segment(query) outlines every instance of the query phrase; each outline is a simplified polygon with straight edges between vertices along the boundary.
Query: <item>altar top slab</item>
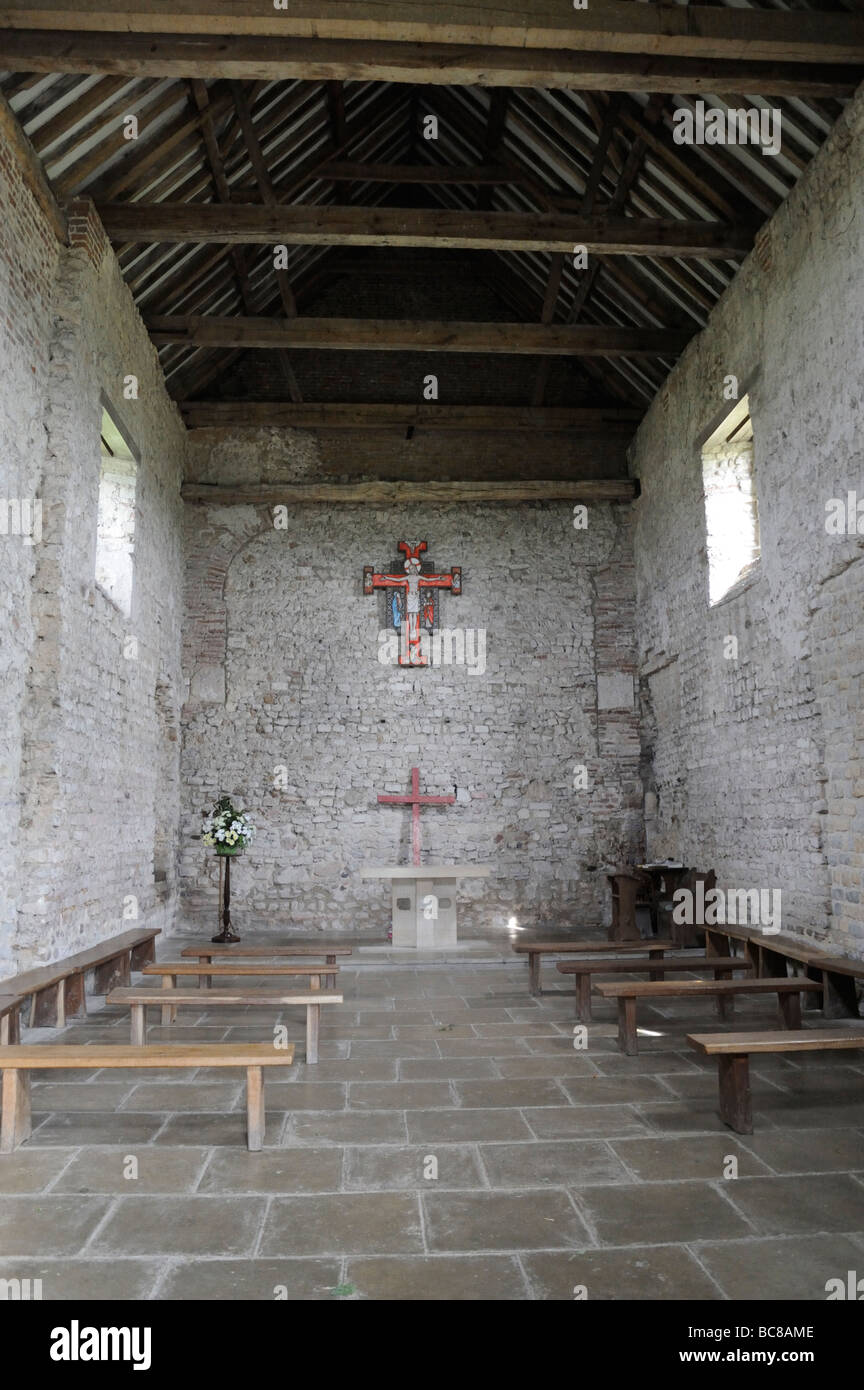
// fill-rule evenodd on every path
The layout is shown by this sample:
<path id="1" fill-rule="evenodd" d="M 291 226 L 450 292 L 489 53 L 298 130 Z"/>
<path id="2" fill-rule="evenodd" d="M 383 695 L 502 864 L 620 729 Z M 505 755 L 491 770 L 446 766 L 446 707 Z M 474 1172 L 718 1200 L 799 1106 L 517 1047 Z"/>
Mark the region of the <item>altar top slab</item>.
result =
<path id="1" fill-rule="evenodd" d="M 465 878 L 485 878 L 491 874 L 492 866 L 486 865 L 429 865 L 374 866 L 361 870 L 361 878 L 417 879 L 421 880 L 432 879 L 443 880 Z"/>

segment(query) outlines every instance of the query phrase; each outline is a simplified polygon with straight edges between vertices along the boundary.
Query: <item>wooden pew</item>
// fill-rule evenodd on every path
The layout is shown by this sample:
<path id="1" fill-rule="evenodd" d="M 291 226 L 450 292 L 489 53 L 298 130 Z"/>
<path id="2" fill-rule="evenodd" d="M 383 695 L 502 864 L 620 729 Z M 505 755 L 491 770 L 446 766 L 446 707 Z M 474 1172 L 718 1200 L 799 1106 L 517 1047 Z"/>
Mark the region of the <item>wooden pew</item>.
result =
<path id="1" fill-rule="evenodd" d="M 734 943 L 740 944 L 745 957 L 750 960 L 757 975 L 775 977 L 788 972 L 789 966 L 802 968 L 809 978 L 818 980 L 823 986 L 822 1010 L 825 1017 L 860 1017 L 855 980 L 864 980 L 864 961 L 833 955 L 807 940 L 800 940 L 781 933 L 768 933 L 762 928 L 748 924 L 719 924 L 704 927 L 707 954 L 729 954 Z"/>
<path id="2" fill-rule="evenodd" d="M 203 1000 L 200 988 L 183 989 L 147 988 L 138 986 L 113 990 L 105 1002 L 131 1007 L 131 1043 L 142 1047 L 146 1041 L 146 1006 L 155 1005 L 162 1007 L 162 1021 L 176 1017 L 177 1006 L 194 1006 L 198 1009 L 225 1006 L 257 1006 L 269 1008 L 275 1012 L 290 1006 L 306 1006 L 306 1063 L 317 1064 L 321 1005 L 343 1003 L 342 994 L 318 990 L 306 993 L 265 990 L 230 990 L 224 987 L 209 990 Z"/>
<path id="3" fill-rule="evenodd" d="M 141 972 L 145 975 L 161 975 L 163 990 L 177 989 L 177 977 L 199 975 L 199 990 L 202 976 L 219 978 L 232 977 L 309 976 L 311 990 L 320 990 L 323 976 L 325 984 L 335 985 L 335 976 L 339 969 L 338 965 L 306 964 L 267 964 L 220 962 L 206 966 L 187 961 L 179 962 L 167 962 L 161 961 L 145 966 Z M 173 1022 L 176 1016 L 176 1006 L 164 1006 L 162 1014 L 162 1025 Z"/>
<path id="4" fill-rule="evenodd" d="M 644 962 L 625 959 L 594 959 L 582 961 L 558 962 L 555 968 L 562 974 L 575 976 L 576 992 L 576 1018 L 587 1023 L 591 1018 L 591 977 L 595 974 L 620 973 L 648 973 L 654 977 L 664 978 L 667 971 L 695 972 L 707 968 L 713 969 L 717 980 L 736 971 L 746 971 L 752 968 L 748 962 L 737 956 L 717 956 L 709 958 L 704 956 L 676 957 L 665 956 L 661 961 Z"/>
<path id="5" fill-rule="evenodd" d="M 606 999 L 617 999 L 619 1028 L 618 1043 L 621 1051 L 632 1056 L 638 1055 L 636 1008 L 638 1000 L 672 997 L 716 997 L 719 1014 L 724 1018 L 727 1001 L 739 995 L 776 993 L 782 1026 L 788 1029 L 801 1029 L 801 994 L 810 991 L 821 992 L 821 986 L 816 982 L 801 978 L 782 977 L 775 979 L 768 978 L 733 980 L 684 980 L 657 982 L 634 981 L 618 982 L 599 982 L 593 986 L 593 994 Z"/>
<path id="6" fill-rule="evenodd" d="M 515 953 L 529 956 L 529 990 L 532 995 L 540 995 L 540 975 L 542 956 L 548 954 L 580 954 L 615 955 L 620 953 L 645 954 L 661 957 L 674 946 L 671 940 L 648 939 L 639 941 L 611 942 L 607 940 L 515 943 L 512 948 Z"/>
<path id="7" fill-rule="evenodd" d="M 197 958 L 202 965 L 210 965 L 214 959 L 221 961 L 231 958 L 239 960 L 307 956 L 324 957 L 327 964 L 335 965 L 337 956 L 352 956 L 352 947 L 343 945 L 302 943 L 241 943 L 234 944 L 205 944 L 188 946 L 180 952 L 182 958 Z M 199 981 L 203 988 L 209 987 L 209 978 L 203 975 Z M 335 988 L 335 975 L 327 978 L 328 987 Z"/>
<path id="8" fill-rule="evenodd" d="M 798 1032 L 757 1032 L 687 1035 L 689 1044 L 704 1055 L 718 1057 L 720 1116 L 727 1125 L 738 1133 L 753 1133 L 752 1100 L 749 1077 L 749 1059 L 752 1054 L 778 1053 L 791 1054 L 806 1051 L 824 1051 L 842 1049 L 864 1049 L 864 1030 L 840 1029 L 809 1029 Z"/>
<path id="9" fill-rule="evenodd" d="M 20 1040 L 20 1008 L 26 999 L 14 994 L 1 994 L 0 999 L 0 1045 L 6 1045 L 16 1043 Z"/>
<path id="10" fill-rule="evenodd" d="M 36 968 L 0 982 L 0 994 L 8 992 L 31 1000 L 29 1027 L 64 1027 L 68 1018 L 86 1016 L 85 977 L 89 971 L 94 971 L 93 994 L 106 994 L 116 985 L 130 984 L 131 971 L 137 971 L 155 958 L 155 939 L 161 932 L 157 928 L 132 930 L 111 938 L 93 947 L 45 966 Z"/>
<path id="11" fill-rule="evenodd" d="M 89 1045 L 48 1044 L 7 1046 L 0 1051 L 0 1070 L 2 1074 L 2 1122 L 0 1126 L 0 1154 L 9 1154 L 32 1133 L 31 1114 L 30 1072 L 34 1069 L 107 1068 L 162 1068 L 241 1067 L 247 1072 L 247 1100 L 248 1148 L 253 1151 L 262 1149 L 265 1121 L 263 1067 L 291 1065 L 294 1057 L 293 1045 L 278 1050 L 270 1043 L 240 1044 L 150 1045 L 145 1047 L 105 1043 Z"/>

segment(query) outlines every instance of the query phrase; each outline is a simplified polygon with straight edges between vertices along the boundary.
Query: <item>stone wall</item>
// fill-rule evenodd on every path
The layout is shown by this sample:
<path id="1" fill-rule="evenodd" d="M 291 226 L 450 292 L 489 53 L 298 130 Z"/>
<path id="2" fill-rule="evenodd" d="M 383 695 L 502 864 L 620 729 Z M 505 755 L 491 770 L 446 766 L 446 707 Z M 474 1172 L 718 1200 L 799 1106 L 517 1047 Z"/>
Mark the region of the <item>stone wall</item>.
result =
<path id="1" fill-rule="evenodd" d="M 826 502 L 855 490 L 863 498 L 861 364 L 864 354 L 864 103 L 859 96 L 768 228 L 703 332 L 687 351 L 645 419 L 632 449 L 633 469 L 642 482 L 642 497 L 634 506 L 641 695 L 643 699 L 648 852 L 717 870 L 719 887 L 781 888 L 784 929 L 829 940 L 835 949 L 864 956 L 861 874 L 864 863 L 864 720 L 862 714 L 864 535 L 826 534 Z M 709 609 L 700 446 L 724 413 L 723 380 L 731 373 L 749 393 L 755 437 L 755 472 L 761 532 L 761 560 L 754 574 L 730 597 Z M 737 660 L 725 656 L 727 637 L 738 638 Z"/>
<path id="2" fill-rule="evenodd" d="M 216 862 L 200 843 L 200 813 L 224 790 L 256 812 L 261 834 L 232 877 L 236 917 L 246 928 L 383 934 L 390 920 L 387 888 L 359 880 L 362 866 L 410 861 L 410 811 L 377 805 L 378 792 L 407 792 L 411 766 L 419 766 L 425 793 L 458 795 L 457 805 L 421 813 L 425 862 L 490 863 L 494 877 L 462 886 L 462 933 L 505 927 L 509 920 L 596 924 L 609 911 L 604 865 L 641 849 L 639 746 L 634 705 L 633 576 L 627 510 L 606 504 L 591 508 L 587 530 L 574 530 L 570 506 L 550 505 L 382 508 L 307 506 L 289 510 L 282 530 L 264 508 L 195 506 L 187 507 L 187 589 L 184 654 L 188 699 L 183 718 L 182 928 L 207 929 L 216 921 Z M 363 565 L 390 568 L 400 539 L 429 541 L 429 556 L 439 569 L 463 566 L 463 596 L 442 596 L 441 626 L 486 631 L 486 670 L 452 664 L 412 672 L 378 663 L 378 635 L 384 624 L 382 597 L 362 595 Z M 317 442 L 306 432 L 238 431 L 216 460 L 196 460 L 211 481 L 257 481 L 263 473 L 301 480 L 319 467 Z M 586 764 L 590 788 L 574 788 L 575 765 Z"/>
<path id="3" fill-rule="evenodd" d="M 4 342 L 0 390 L 0 418 L 21 462 L 17 486 L 34 488 L 43 505 L 43 536 L 21 564 L 10 537 L 3 538 L 4 552 L 12 551 L 16 587 L 11 619 L 14 660 L 7 665 L 12 719 L 4 729 L 4 798 L 21 819 L 1 884 L 0 969 L 3 974 L 67 954 L 139 923 L 166 926 L 174 913 L 178 808 L 180 600 L 182 577 L 180 482 L 185 445 L 184 428 L 165 391 L 158 361 L 100 226 L 87 203 L 70 208 L 69 247 L 59 245 L 0 159 L 13 215 L 0 223 L 0 266 L 21 286 L 10 310 L 19 342 Z M 136 502 L 135 573 L 131 615 L 127 620 L 96 584 L 94 579 L 103 398 L 133 441 L 139 454 Z M 173 853 L 165 852 L 166 826 Z"/>
<path id="4" fill-rule="evenodd" d="M 20 851 L 20 786 L 23 704 L 34 633 L 29 601 L 37 551 L 34 525 L 39 511 L 27 512 L 41 495 L 45 453 L 45 396 L 51 333 L 51 294 L 60 250 L 55 233 L 27 183 L 12 147 L 0 140 L 0 442 L 0 546 L 3 600 L 0 609 L 0 806 L 4 834 L 0 835 L 0 979 L 14 968 L 12 945 L 19 893 L 18 858 Z"/>

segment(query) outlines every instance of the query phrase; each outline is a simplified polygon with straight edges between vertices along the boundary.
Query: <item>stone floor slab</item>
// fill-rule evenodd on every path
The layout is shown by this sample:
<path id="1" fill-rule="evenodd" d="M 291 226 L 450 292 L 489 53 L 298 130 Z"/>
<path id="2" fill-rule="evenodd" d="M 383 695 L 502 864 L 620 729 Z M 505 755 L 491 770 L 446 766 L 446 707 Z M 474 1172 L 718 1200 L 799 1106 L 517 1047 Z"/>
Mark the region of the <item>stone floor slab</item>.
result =
<path id="1" fill-rule="evenodd" d="M 367 1146 L 348 1149 L 346 1153 L 345 1189 L 351 1191 L 476 1189 L 486 1186 L 475 1149 L 469 1145 L 441 1144 L 433 1151 L 427 1146 Z M 434 1164 L 434 1169 L 430 1167 L 430 1159 Z"/>
<path id="2" fill-rule="evenodd" d="M 365 1193 L 359 1194 L 274 1198 L 265 1223 L 258 1254 L 265 1256 L 284 1256 L 419 1253 L 424 1248 L 417 1196 L 401 1193 Z"/>
<path id="3" fill-rule="evenodd" d="M 684 1243 L 699 1239 L 731 1239 L 753 1233 L 753 1227 L 708 1183 L 699 1181 L 663 1183 L 617 1185 L 606 1188 L 586 1187 L 573 1193 L 600 1245 L 612 1245 Z"/>
<path id="4" fill-rule="evenodd" d="M 589 1184 L 606 1184 L 617 1181 L 629 1181 L 627 1170 L 605 1142 L 594 1140 L 555 1140 L 511 1144 L 503 1143 L 478 1146 L 491 1188 L 525 1188 L 551 1185 L 562 1187 Z"/>
<path id="5" fill-rule="evenodd" d="M 523 1301 L 526 1297 L 525 1282 L 515 1259 L 507 1256 L 473 1256 L 458 1258 L 442 1255 L 419 1257 L 384 1257 L 376 1259 L 355 1258 L 348 1261 L 347 1282 L 355 1289 L 357 1298 L 384 1301 Z"/>
<path id="6" fill-rule="evenodd" d="M 281 1148 L 259 1153 L 237 1150 L 214 1150 L 196 1189 L 200 1194 L 334 1192 L 342 1187 L 343 1149 L 334 1146 L 329 1148 Z"/>
<path id="7" fill-rule="evenodd" d="M 434 1252 L 507 1251 L 558 1248 L 587 1245 L 591 1242 L 586 1228 L 564 1192 L 544 1189 L 515 1193 L 496 1192 L 463 1194 L 430 1193 L 423 1197 L 429 1250 Z"/>
<path id="8" fill-rule="evenodd" d="M 109 1198 L 69 1195 L 35 1196 L 7 1196 L 0 1205 L 0 1257 L 17 1256 L 78 1255 L 112 1205 Z"/>
<path id="9" fill-rule="evenodd" d="M 827 1299 L 826 1283 L 833 1278 L 846 1279 L 848 1270 L 861 1270 L 861 1250 L 849 1239 L 837 1234 L 747 1241 L 731 1241 L 720 1244 L 699 1243 L 692 1247 L 700 1260 L 718 1284 L 727 1298 L 758 1301 L 768 1300 L 823 1301 Z"/>
<path id="10" fill-rule="evenodd" d="M 224 1303 L 243 1301 L 329 1301 L 340 1286 L 341 1261 L 337 1259 L 248 1259 L 244 1260 L 208 1259 L 195 1261 L 185 1260 L 174 1263 L 160 1287 L 159 1298 L 178 1301 L 210 1301 Z"/>
<path id="11" fill-rule="evenodd" d="M 403 1113 L 396 1111 L 347 1111 L 342 1113 L 310 1112 L 294 1115 L 289 1113 L 289 1121 L 284 1141 L 288 1145 L 306 1143 L 364 1144 L 403 1143 L 408 1138 Z"/>
<path id="12" fill-rule="evenodd" d="M 244 1196 L 133 1196 L 119 1203 L 92 1243 L 93 1253 L 107 1255 L 239 1255 L 252 1253 L 266 1208 L 264 1198 Z"/>
<path id="13" fill-rule="evenodd" d="M 416 1143 L 477 1142 L 482 1141 L 531 1139 L 531 1130 L 516 1109 L 481 1109 L 457 1109 L 433 1111 L 407 1111 L 406 1118 L 409 1140 Z"/>
<path id="14" fill-rule="evenodd" d="M 656 1245 L 618 1250 L 606 1249 L 564 1253 L 525 1254 L 522 1259 L 533 1299 L 571 1301 L 578 1299 L 613 1301 L 645 1300 L 712 1301 L 719 1297 L 717 1286 L 686 1248 L 672 1245 Z"/>
<path id="15" fill-rule="evenodd" d="M 137 1147 L 117 1146 L 103 1148 L 83 1147 L 54 1185 L 53 1192 L 107 1194 L 172 1193 L 191 1192 L 196 1186 L 209 1152 L 205 1149 L 188 1147 L 174 1149 L 143 1145 Z"/>

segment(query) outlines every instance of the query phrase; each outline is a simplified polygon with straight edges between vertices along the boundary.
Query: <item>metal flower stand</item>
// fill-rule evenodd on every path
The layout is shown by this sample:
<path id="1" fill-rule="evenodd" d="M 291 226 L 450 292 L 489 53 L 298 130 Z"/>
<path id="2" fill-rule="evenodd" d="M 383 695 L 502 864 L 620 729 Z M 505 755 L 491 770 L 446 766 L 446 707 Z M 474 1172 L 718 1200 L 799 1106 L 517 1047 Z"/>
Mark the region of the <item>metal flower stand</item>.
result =
<path id="1" fill-rule="evenodd" d="M 219 862 L 219 897 L 218 918 L 217 925 L 221 925 L 221 931 L 210 940 L 215 944 L 228 944 L 240 942 L 241 937 L 231 931 L 230 904 L 231 887 L 230 882 L 230 870 L 232 854 L 238 851 L 216 849 Z"/>

